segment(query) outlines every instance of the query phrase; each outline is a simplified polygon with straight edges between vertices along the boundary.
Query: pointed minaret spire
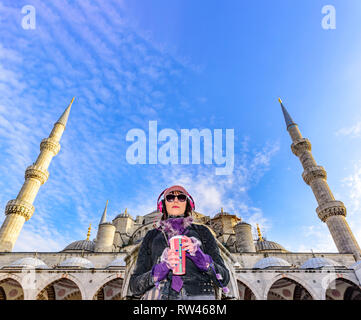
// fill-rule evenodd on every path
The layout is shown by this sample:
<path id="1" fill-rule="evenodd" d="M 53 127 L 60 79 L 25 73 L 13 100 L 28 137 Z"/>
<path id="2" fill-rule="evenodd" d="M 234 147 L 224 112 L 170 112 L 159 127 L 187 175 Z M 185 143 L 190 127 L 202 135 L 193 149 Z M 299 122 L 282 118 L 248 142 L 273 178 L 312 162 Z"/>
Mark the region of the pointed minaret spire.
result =
<path id="1" fill-rule="evenodd" d="M 106 222 L 106 217 L 107 211 L 108 199 L 106 202 L 106 205 L 102 216 L 99 224 L 107 223 Z"/>
<path id="2" fill-rule="evenodd" d="M 304 170 L 302 176 L 305 183 L 310 186 L 318 203 L 318 207 L 316 208 L 316 212 L 321 221 L 326 223 L 337 248 L 340 253 L 352 253 L 357 261 L 361 259 L 361 250 L 346 220 L 346 208 L 342 202 L 335 199 L 331 191 L 327 182 L 327 172 L 323 167 L 318 165 L 313 157 L 311 150 L 311 145 L 310 141 L 302 136 L 297 124 L 295 124 L 284 107 L 281 100 L 279 99 L 285 119 L 288 133 L 290 134 L 292 140 L 291 149 L 293 153 L 299 158 Z"/>
<path id="3" fill-rule="evenodd" d="M 69 105 L 58 120 L 57 123 L 63 124 L 64 126 L 65 127 L 67 123 L 71 107 L 75 97 L 73 97 Z"/>
<path id="4" fill-rule="evenodd" d="M 97 252 L 112 252 L 115 247 L 113 244 L 114 244 L 114 239 L 116 227 L 115 226 L 112 222 L 107 222 L 106 219 L 108 200 L 107 200 L 105 208 L 101 219 L 99 224 L 96 238 L 94 251 Z"/>
<path id="5" fill-rule="evenodd" d="M 284 117 L 286 123 L 287 131 L 288 129 L 291 125 L 296 125 L 293 120 L 289 114 L 287 110 L 284 106 L 282 101 L 281 98 L 278 98 L 278 100 L 281 106 Z"/>
<path id="6" fill-rule="evenodd" d="M 20 233 L 24 223 L 30 219 L 35 210 L 33 203 L 38 193 L 41 186 L 46 182 L 49 177 L 48 169 L 53 157 L 60 151 L 60 140 L 64 132 L 66 123 L 69 115 L 71 105 L 75 99 L 73 98 L 70 104 L 60 118 L 54 125 L 49 137 L 42 140 L 40 146 L 40 152 L 36 161 L 25 170 L 25 181 L 16 198 L 7 202 L 5 213 L 6 217 L 0 229 L 0 252 L 11 252 Z"/>

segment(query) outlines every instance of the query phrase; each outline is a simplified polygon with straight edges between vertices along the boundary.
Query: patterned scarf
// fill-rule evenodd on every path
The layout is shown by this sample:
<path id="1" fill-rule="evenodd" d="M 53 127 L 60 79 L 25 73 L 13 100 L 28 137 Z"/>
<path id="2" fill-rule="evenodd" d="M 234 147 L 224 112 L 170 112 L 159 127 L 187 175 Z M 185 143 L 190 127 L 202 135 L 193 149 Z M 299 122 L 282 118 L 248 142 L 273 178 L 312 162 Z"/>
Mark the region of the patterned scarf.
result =
<path id="1" fill-rule="evenodd" d="M 186 217 L 180 216 L 182 217 L 176 216 L 169 216 L 167 220 L 160 220 L 158 225 L 158 229 L 165 232 L 165 233 L 168 237 L 168 241 L 171 237 L 178 235 L 182 235 L 188 233 L 188 231 L 190 231 L 185 229 L 191 225 L 193 221 L 193 217 L 191 216 Z"/>

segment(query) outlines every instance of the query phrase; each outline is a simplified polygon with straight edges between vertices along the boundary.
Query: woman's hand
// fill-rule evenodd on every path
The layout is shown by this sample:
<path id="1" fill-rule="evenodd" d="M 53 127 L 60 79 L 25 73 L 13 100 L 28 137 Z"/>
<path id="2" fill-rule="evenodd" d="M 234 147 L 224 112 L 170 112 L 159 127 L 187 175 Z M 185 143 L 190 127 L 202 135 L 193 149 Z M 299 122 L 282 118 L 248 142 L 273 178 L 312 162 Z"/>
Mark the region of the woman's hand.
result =
<path id="1" fill-rule="evenodd" d="M 179 256 L 174 249 L 169 248 L 168 251 L 168 255 L 167 262 L 173 271 L 173 269 L 175 269 L 176 264 L 179 264 L 180 258 L 179 260 Z"/>
<path id="2" fill-rule="evenodd" d="M 166 278 L 167 275 L 172 268 L 172 271 L 179 262 L 179 258 L 175 251 L 168 247 L 166 247 L 163 252 L 161 256 L 161 262 L 153 266 L 152 271 L 154 282 L 160 281 Z"/>
<path id="3" fill-rule="evenodd" d="M 187 251 L 188 252 L 193 255 L 197 250 L 198 248 L 197 243 L 193 242 L 192 239 L 186 236 L 184 236 L 184 237 L 186 241 L 184 245 L 183 246 L 183 250 Z"/>

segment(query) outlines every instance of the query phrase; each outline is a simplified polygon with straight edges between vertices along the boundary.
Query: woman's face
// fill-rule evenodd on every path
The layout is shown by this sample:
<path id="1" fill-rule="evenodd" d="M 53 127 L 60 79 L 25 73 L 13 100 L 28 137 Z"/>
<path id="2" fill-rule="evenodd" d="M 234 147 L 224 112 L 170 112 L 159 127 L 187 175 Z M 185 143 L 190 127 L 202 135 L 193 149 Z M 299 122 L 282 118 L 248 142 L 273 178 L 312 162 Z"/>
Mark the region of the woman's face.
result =
<path id="1" fill-rule="evenodd" d="M 187 201 L 181 202 L 179 201 L 177 197 L 171 202 L 167 202 L 169 201 L 165 200 L 166 208 L 168 215 L 179 216 L 177 215 L 182 215 L 184 214 L 186 209 Z M 178 195 L 182 193 L 178 191 L 172 191 L 174 192 L 170 192 L 170 194 Z"/>

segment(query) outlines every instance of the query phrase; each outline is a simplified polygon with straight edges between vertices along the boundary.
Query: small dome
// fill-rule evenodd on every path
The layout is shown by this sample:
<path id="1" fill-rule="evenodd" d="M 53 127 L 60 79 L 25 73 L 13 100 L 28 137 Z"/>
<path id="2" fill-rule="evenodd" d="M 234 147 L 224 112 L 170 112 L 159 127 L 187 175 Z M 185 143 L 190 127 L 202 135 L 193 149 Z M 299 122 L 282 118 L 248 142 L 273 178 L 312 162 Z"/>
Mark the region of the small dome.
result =
<path id="1" fill-rule="evenodd" d="M 122 267 L 126 266 L 126 264 L 123 258 L 121 257 L 119 258 L 117 258 L 110 262 L 106 267 L 107 268 L 112 267 L 110 268 L 117 267 Z"/>
<path id="2" fill-rule="evenodd" d="M 45 269 L 49 269 L 49 267 L 41 260 L 36 258 L 30 257 L 27 257 L 16 260 L 9 265 L 2 267 L 5 268 L 24 268 L 22 267 L 28 268 Z"/>
<path id="3" fill-rule="evenodd" d="M 260 259 L 254 266 L 253 268 L 256 269 L 264 269 L 270 267 L 288 267 L 292 265 L 288 262 L 280 258 L 274 257 L 268 257 L 266 258 Z"/>
<path id="4" fill-rule="evenodd" d="M 264 240 L 262 241 L 257 241 L 255 244 L 256 250 L 257 252 L 268 251 L 274 251 L 287 252 L 287 251 L 284 247 L 279 244 L 275 242 Z"/>
<path id="5" fill-rule="evenodd" d="M 78 257 L 73 257 L 65 260 L 58 265 L 58 267 L 71 267 L 88 268 L 94 268 L 94 265 L 88 260 L 84 258 Z"/>
<path id="6" fill-rule="evenodd" d="M 246 225 L 250 226 L 250 224 L 242 221 L 238 222 L 235 226 L 242 225 Z"/>
<path id="7" fill-rule="evenodd" d="M 300 268 L 303 269 L 314 269 L 326 267 L 330 267 L 341 266 L 340 264 L 330 259 L 326 258 L 321 258 L 316 257 L 309 259 L 304 263 L 302 264 Z"/>
<path id="8" fill-rule="evenodd" d="M 221 216 L 235 216 L 227 212 L 222 211 L 218 213 L 213 217 L 215 218 Z"/>
<path id="9" fill-rule="evenodd" d="M 81 240 L 73 242 L 70 244 L 64 249 L 61 251 L 85 251 L 94 252 L 95 247 L 95 243 L 93 241 L 87 240 Z"/>
<path id="10" fill-rule="evenodd" d="M 127 208 L 123 213 L 118 214 L 113 220 L 117 219 L 118 218 L 122 218 L 127 217 L 131 218 L 130 214 L 127 212 Z"/>

